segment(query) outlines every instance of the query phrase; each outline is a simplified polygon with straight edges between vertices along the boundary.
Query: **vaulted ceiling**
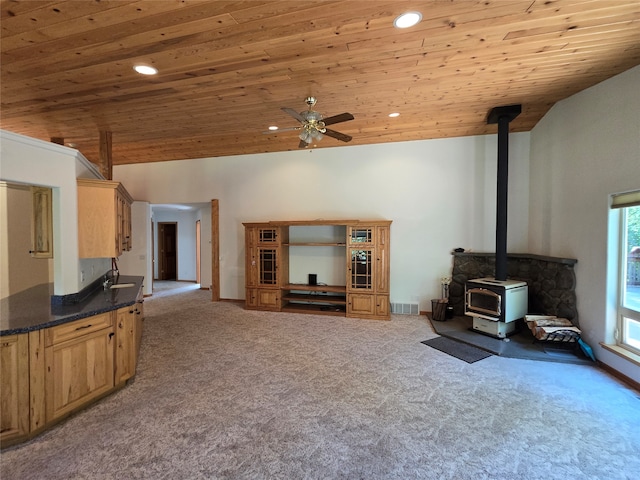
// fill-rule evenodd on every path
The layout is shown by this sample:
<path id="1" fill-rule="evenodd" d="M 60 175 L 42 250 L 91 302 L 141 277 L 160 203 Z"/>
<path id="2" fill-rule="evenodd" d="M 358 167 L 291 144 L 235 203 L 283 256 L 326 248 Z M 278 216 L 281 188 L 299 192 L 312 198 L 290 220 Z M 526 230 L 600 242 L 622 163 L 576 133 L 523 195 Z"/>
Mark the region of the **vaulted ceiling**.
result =
<path id="1" fill-rule="evenodd" d="M 522 114 L 510 124 L 511 131 L 530 131 L 554 103 L 640 63 L 640 2 L 636 0 L 455 0 L 408 1 L 404 0 L 278 1 L 116 0 L 28 1 L 1 0 L 1 128 L 45 140 L 57 139 L 78 148 L 88 159 L 97 162 L 101 154 L 100 139 L 110 138 L 113 165 L 231 155 L 298 150 L 298 121 L 280 108 L 305 111 L 307 95 L 319 99 L 314 109 L 328 117 L 348 111 L 356 118 L 330 127 L 354 138 L 347 144 L 329 136 L 316 143 L 319 148 L 496 133 L 496 125 L 487 125 L 487 113 L 495 106 L 522 104 Z M 392 25 L 398 15 L 408 10 L 422 12 L 422 21 L 416 26 L 399 30 Z M 135 63 L 157 67 L 158 75 L 144 77 L 133 70 Z M 272 124 L 288 130 L 264 134 Z"/>

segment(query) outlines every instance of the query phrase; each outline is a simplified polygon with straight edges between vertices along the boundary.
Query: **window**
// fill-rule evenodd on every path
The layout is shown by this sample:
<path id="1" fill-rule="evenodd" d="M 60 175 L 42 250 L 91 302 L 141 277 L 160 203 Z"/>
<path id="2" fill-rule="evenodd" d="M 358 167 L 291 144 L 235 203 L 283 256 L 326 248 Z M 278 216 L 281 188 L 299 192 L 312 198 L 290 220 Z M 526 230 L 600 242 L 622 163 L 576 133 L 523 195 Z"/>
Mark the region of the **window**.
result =
<path id="1" fill-rule="evenodd" d="M 619 277 L 618 290 L 618 317 L 616 339 L 619 346 L 640 355 L 640 191 L 613 196 L 612 208 L 618 209 L 619 221 L 619 248 L 620 252 L 618 266 Z"/>

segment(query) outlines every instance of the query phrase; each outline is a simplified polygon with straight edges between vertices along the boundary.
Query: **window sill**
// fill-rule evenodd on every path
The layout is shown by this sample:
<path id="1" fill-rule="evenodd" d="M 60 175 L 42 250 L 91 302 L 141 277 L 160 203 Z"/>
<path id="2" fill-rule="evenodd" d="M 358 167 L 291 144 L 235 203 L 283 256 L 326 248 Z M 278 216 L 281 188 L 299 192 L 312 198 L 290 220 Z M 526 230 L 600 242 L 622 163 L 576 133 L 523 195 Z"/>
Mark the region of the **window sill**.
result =
<path id="1" fill-rule="evenodd" d="M 617 345 L 608 344 L 600 343 L 601 346 L 607 350 L 619 356 L 628 360 L 638 366 L 640 366 L 640 355 L 635 354 Z"/>

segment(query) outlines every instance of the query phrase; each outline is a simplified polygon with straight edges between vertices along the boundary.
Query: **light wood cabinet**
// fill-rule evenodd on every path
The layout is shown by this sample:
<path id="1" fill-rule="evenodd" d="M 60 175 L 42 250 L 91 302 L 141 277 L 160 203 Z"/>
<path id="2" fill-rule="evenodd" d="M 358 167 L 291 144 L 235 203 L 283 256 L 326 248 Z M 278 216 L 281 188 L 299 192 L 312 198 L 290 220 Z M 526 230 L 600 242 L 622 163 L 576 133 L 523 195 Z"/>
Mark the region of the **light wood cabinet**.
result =
<path id="1" fill-rule="evenodd" d="M 66 414 L 111 390 L 114 386 L 114 332 L 112 322 L 112 314 L 110 312 L 79 320 L 48 329 L 46 337 L 45 361 L 46 367 L 46 421 L 50 422 Z"/>
<path id="2" fill-rule="evenodd" d="M 119 257 L 123 252 L 131 250 L 131 204 L 133 200 L 121 183 L 106 180 L 78 179 L 78 212 L 79 258 L 110 258 Z"/>
<path id="3" fill-rule="evenodd" d="M 142 336 L 144 319 L 144 306 L 142 302 L 137 302 L 135 309 L 135 357 L 136 368 L 137 370 L 138 357 L 139 359 Z"/>
<path id="4" fill-rule="evenodd" d="M 115 366 L 114 381 L 114 385 L 121 385 L 134 376 L 136 371 L 141 342 L 143 326 L 143 303 L 137 303 L 133 305 L 119 309 L 115 313 L 115 357 L 114 362 Z"/>
<path id="5" fill-rule="evenodd" d="M 286 234 L 281 227 L 265 225 L 248 227 L 245 233 L 246 277 L 246 308 L 253 309 L 280 311 L 282 304 L 280 288 L 283 276 L 288 268 L 287 260 L 282 251 L 282 241 L 286 241 Z"/>
<path id="6" fill-rule="evenodd" d="M 0 443 L 2 447 L 21 442 L 39 433 L 60 419 L 118 388 L 135 375 L 142 336 L 144 312 L 142 302 L 131 306 L 51 327 L 15 335 L 8 335 L 0 337 L 0 367 L 1 371 L 0 406 Z"/>
<path id="7" fill-rule="evenodd" d="M 52 189 L 44 187 L 31 187 L 32 201 L 31 232 L 31 248 L 30 253 L 33 258 L 53 258 L 53 224 L 52 217 L 53 213 L 52 204 Z"/>
<path id="8" fill-rule="evenodd" d="M 0 359 L 2 386 L 0 393 L 0 442 L 4 443 L 26 435 L 29 431 L 29 354 L 28 333 L 14 335 L 2 336 L 0 346 Z"/>
<path id="9" fill-rule="evenodd" d="M 290 222 L 245 223 L 246 287 L 246 309 L 285 311 L 382 319 L 390 319 L 389 290 L 390 265 L 389 261 L 390 221 L 298 221 Z M 333 249 L 336 254 L 327 261 L 335 262 L 339 258 L 344 259 L 344 276 L 341 284 L 329 285 L 313 285 L 289 282 L 289 259 L 293 248 L 304 248 L 312 257 L 320 249 Z M 323 227 L 331 226 L 341 233 L 340 238 L 296 240 L 292 236 L 291 229 L 302 227 Z M 296 250 L 296 256 L 302 255 Z"/>
<path id="10" fill-rule="evenodd" d="M 115 374 L 114 383 L 117 385 L 125 382 L 135 374 L 136 360 L 136 314 L 133 306 L 119 309 L 116 313 L 115 337 Z"/>

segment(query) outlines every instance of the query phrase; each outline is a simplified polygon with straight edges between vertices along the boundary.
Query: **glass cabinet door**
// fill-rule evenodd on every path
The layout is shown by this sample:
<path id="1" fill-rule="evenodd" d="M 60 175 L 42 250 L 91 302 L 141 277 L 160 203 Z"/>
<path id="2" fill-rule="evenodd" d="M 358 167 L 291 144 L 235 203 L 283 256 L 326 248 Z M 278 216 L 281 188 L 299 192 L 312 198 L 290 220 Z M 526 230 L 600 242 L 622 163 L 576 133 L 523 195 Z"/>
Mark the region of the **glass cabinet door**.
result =
<path id="1" fill-rule="evenodd" d="M 374 241 L 374 229 L 370 227 L 350 227 L 348 237 L 349 244 L 353 245 L 366 244 L 372 244 Z"/>
<path id="2" fill-rule="evenodd" d="M 351 290 L 365 291 L 369 291 L 373 290 L 373 250 L 369 249 L 350 249 L 349 268 L 349 276 L 350 274 L 349 284 Z"/>
<path id="3" fill-rule="evenodd" d="M 258 233 L 258 242 L 261 244 L 274 244 L 278 242 L 277 229 L 275 228 L 259 228 Z"/>
<path id="4" fill-rule="evenodd" d="M 259 285 L 270 286 L 277 285 L 277 250 L 272 248 L 259 248 Z"/>

